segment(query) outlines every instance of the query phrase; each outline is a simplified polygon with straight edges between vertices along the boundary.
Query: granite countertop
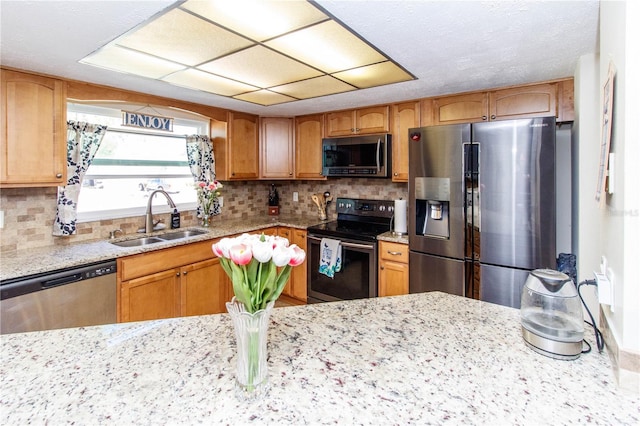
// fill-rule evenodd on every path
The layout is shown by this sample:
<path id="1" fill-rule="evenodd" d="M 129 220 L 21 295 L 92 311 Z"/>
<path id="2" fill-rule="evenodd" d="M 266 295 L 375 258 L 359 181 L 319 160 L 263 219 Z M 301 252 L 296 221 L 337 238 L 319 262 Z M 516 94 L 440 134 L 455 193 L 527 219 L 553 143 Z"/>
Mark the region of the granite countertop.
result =
<path id="1" fill-rule="evenodd" d="M 398 243 L 404 244 L 408 244 L 409 242 L 408 235 L 406 234 L 396 234 L 395 232 L 389 231 L 378 236 L 377 239 L 383 241 Z"/>
<path id="2" fill-rule="evenodd" d="M 0 280 L 4 280 L 89 264 L 114 259 L 120 257 L 152 251 L 230 235 L 256 231 L 275 226 L 286 226 L 303 229 L 321 222 L 317 217 L 259 216 L 251 218 L 215 221 L 210 228 L 190 227 L 181 229 L 194 229 L 207 230 L 206 234 L 179 240 L 175 240 L 144 246 L 124 248 L 113 245 L 106 239 L 80 243 L 63 246 L 57 245 L 2 254 L 2 263 L 0 269 Z M 119 241 L 138 238 L 144 235 L 152 236 L 175 231 L 175 229 L 167 229 L 147 234 L 132 234 L 111 241 Z"/>
<path id="3" fill-rule="evenodd" d="M 3 424 L 248 424 L 484 424 L 555 425 L 568 424 L 637 425 L 640 421 L 640 397 L 616 388 L 607 354 L 595 351 L 570 362 L 543 357 L 525 346 L 520 333 L 519 310 L 437 292 L 410 295 L 278 308 L 272 314 L 268 337 L 269 393 L 261 400 L 247 404 L 236 399 L 234 391 L 235 363 L 235 343 L 231 321 L 227 314 L 8 335 L 2 336 L 0 372 L 0 418 Z M 590 330 L 585 335 L 593 343 Z"/>

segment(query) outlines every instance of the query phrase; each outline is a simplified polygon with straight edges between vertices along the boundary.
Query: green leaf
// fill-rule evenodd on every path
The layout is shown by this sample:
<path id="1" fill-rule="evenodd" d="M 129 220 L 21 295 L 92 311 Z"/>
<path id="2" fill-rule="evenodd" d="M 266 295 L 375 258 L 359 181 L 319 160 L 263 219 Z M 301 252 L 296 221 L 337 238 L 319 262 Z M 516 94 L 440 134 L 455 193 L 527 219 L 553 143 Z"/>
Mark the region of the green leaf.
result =
<path id="1" fill-rule="evenodd" d="M 275 281 L 276 285 L 276 289 L 274 295 L 274 300 L 278 298 L 283 290 L 290 275 L 292 267 L 289 265 L 285 265 L 281 270 L 276 280 Z"/>

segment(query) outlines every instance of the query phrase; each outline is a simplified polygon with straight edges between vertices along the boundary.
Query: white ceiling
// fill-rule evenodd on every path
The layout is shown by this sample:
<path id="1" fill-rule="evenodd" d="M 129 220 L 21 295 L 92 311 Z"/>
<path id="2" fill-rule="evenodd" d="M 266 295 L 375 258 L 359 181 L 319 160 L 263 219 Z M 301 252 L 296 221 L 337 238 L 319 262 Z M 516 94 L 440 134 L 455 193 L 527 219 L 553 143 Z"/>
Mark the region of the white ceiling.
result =
<path id="1" fill-rule="evenodd" d="M 573 76 L 579 56 L 597 51 L 599 2 L 592 0 L 560 1 L 459 1 L 397 0 L 393 1 L 317 0 L 319 5 L 416 76 L 417 80 L 318 98 L 265 107 L 212 94 L 178 87 L 162 82 L 97 68 L 77 63 L 80 59 L 174 3 L 166 0 L 124 1 L 18 1 L 0 0 L 0 63 L 6 66 L 167 97 L 267 116 L 297 115 L 504 86 Z"/>

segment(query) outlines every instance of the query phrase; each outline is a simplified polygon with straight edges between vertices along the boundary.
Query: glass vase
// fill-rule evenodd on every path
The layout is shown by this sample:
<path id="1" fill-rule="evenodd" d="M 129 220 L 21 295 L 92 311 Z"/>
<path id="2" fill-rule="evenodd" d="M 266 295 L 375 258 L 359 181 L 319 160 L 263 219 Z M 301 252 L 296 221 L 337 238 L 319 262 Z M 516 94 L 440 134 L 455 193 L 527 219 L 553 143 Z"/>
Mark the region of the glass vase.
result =
<path id="1" fill-rule="evenodd" d="M 204 227 L 210 227 L 211 221 L 211 215 L 209 214 L 204 214 L 203 212 L 202 217 L 201 226 Z"/>
<path id="2" fill-rule="evenodd" d="M 270 302 L 265 309 L 252 314 L 248 312 L 243 304 L 239 302 L 234 298 L 225 304 L 233 322 L 236 341 L 236 394 L 239 399 L 247 401 L 258 399 L 264 395 L 268 389 L 267 344 L 267 337 L 270 315 L 275 302 Z"/>

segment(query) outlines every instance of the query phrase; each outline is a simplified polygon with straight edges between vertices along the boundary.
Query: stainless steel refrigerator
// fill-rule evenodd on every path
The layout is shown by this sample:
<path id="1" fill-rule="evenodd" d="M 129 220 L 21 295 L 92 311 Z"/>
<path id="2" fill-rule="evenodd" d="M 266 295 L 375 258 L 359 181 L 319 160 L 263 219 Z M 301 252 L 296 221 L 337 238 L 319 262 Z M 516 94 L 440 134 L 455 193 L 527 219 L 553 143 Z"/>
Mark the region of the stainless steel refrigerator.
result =
<path id="1" fill-rule="evenodd" d="M 555 269 L 556 248 L 555 193 L 555 117 L 423 127 L 409 130 L 409 201 L 410 293 L 439 290 L 512 307 L 520 308 L 521 291 L 530 270 L 547 267 Z"/>

